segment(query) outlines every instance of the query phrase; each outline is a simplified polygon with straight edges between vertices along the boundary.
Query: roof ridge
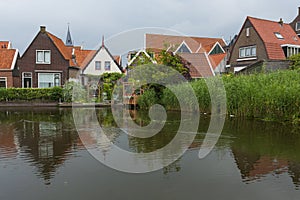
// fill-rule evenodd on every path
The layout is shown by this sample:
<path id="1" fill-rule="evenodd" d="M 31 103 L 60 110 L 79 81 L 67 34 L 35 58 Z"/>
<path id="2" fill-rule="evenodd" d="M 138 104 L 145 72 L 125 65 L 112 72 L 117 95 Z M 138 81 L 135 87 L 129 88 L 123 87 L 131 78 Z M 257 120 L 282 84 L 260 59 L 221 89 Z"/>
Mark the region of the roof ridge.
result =
<path id="1" fill-rule="evenodd" d="M 267 19 L 258 18 L 258 17 L 247 16 L 248 19 L 260 20 L 263 21 L 275 23 L 278 23 L 278 21 L 271 20 Z M 288 23 L 284 23 L 282 24 L 289 25 L 289 23 Z"/>

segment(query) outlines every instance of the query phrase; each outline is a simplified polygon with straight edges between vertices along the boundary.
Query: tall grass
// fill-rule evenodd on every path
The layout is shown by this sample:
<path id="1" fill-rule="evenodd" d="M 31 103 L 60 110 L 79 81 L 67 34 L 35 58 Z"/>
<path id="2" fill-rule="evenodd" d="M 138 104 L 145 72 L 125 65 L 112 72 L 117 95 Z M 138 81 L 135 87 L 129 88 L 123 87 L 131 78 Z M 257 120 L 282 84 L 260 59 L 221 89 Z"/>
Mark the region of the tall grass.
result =
<path id="1" fill-rule="evenodd" d="M 227 99 L 227 113 L 237 116 L 244 117 L 262 118 L 268 120 L 291 121 L 295 123 L 300 123 L 300 70 L 295 70 L 291 71 L 280 71 L 267 74 L 239 75 L 240 76 L 228 75 L 223 75 L 223 82 L 225 87 Z M 202 79 L 191 82 L 199 103 L 199 108 L 201 112 L 210 112 L 211 108 L 211 103 L 210 96 L 205 79 Z M 153 103 L 160 103 L 170 110 L 181 110 L 177 99 L 173 93 L 166 88 L 163 92 L 161 99 L 156 99 L 156 102 L 152 99 L 150 105 L 148 100 L 147 108 Z M 174 87 L 184 93 L 184 92 L 181 86 L 179 85 Z M 140 99 L 140 103 L 148 99 L 145 97 Z M 188 96 L 184 99 L 188 102 Z"/>

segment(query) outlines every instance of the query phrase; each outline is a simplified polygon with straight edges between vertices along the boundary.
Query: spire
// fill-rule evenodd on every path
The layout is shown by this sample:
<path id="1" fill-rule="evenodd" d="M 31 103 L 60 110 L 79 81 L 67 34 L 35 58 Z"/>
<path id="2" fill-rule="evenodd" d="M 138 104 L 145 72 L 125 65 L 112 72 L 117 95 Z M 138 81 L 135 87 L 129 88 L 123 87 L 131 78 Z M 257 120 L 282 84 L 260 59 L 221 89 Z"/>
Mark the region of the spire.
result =
<path id="1" fill-rule="evenodd" d="M 102 37 L 102 47 L 106 46 L 104 44 L 104 34 Z"/>
<path id="2" fill-rule="evenodd" d="M 69 22 L 68 25 L 67 35 L 66 42 L 66 46 L 73 46 L 73 44 L 71 36 L 69 26 Z"/>

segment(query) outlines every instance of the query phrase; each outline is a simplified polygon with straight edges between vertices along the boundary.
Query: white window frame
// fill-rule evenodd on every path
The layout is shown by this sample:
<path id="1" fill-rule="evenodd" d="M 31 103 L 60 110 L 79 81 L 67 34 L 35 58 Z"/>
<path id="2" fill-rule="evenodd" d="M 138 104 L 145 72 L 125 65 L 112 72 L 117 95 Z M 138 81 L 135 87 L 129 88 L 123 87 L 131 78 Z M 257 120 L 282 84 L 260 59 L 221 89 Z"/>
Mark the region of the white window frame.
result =
<path id="1" fill-rule="evenodd" d="M 5 88 L 7 88 L 7 77 L 0 77 L 0 79 L 4 79 L 5 81 Z"/>
<path id="2" fill-rule="evenodd" d="M 281 33 L 277 32 L 274 33 L 277 38 L 278 39 L 283 40 L 284 38 Z"/>
<path id="3" fill-rule="evenodd" d="M 111 61 L 105 61 L 104 64 L 104 70 L 107 71 L 111 71 L 111 65 Z M 110 68 L 108 69 L 106 69 L 106 63 L 109 63 L 110 65 L 109 64 Z"/>
<path id="4" fill-rule="evenodd" d="M 256 45 L 251 46 L 243 47 L 239 48 L 239 58 L 243 58 L 256 57 L 257 55 L 257 50 Z M 255 48 L 255 53 L 253 53 L 253 49 Z M 242 51 L 244 51 L 244 55 L 242 55 Z"/>
<path id="5" fill-rule="evenodd" d="M 49 50 L 36 50 L 36 64 L 51 64 L 51 51 Z M 41 52 L 43 53 L 43 61 L 38 61 L 38 53 Z M 46 61 L 45 52 L 49 52 L 49 60 L 47 63 Z"/>
<path id="6" fill-rule="evenodd" d="M 100 61 L 95 61 L 95 69 L 97 71 L 101 70 L 101 66 L 102 62 Z M 96 63 L 100 63 L 100 68 L 97 68 L 97 64 Z"/>
<path id="7" fill-rule="evenodd" d="M 46 75 L 46 74 L 49 75 L 53 75 L 53 87 L 56 87 L 55 82 L 55 75 L 59 74 L 57 75 L 59 75 L 59 85 L 57 85 L 58 87 L 62 85 L 61 82 L 61 73 L 42 73 L 38 73 L 38 88 L 41 88 L 40 81 L 40 76 L 41 74 Z"/>
<path id="8" fill-rule="evenodd" d="M 22 88 L 24 88 L 24 74 L 26 73 L 31 74 L 31 84 L 30 82 L 31 86 L 32 89 L 32 72 L 22 72 Z"/>

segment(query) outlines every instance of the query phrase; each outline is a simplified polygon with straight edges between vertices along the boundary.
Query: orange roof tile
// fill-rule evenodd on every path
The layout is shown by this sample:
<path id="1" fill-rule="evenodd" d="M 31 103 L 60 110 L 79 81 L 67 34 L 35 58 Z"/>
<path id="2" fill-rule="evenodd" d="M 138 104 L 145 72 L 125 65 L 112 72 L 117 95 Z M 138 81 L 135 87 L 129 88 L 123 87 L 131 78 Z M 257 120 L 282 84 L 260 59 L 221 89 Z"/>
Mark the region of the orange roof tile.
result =
<path id="1" fill-rule="evenodd" d="M 80 68 L 83 69 L 89 62 L 94 56 L 97 51 L 95 50 L 82 50 L 76 51 L 75 49 L 76 60 Z"/>
<path id="2" fill-rule="evenodd" d="M 215 70 L 217 66 L 219 66 L 220 63 L 225 59 L 227 54 L 225 53 L 221 54 L 219 54 L 209 55 L 209 58 L 213 69 Z"/>
<path id="3" fill-rule="evenodd" d="M 281 45 L 289 44 L 290 45 L 299 45 L 300 47 L 300 40 L 297 35 L 293 29 L 290 25 L 285 23 L 281 24 L 277 22 L 268 20 L 255 18 L 251 17 L 247 17 L 247 18 L 251 23 L 265 44 L 267 53 L 269 58 L 269 59 L 280 60 L 285 59 L 285 56 L 283 51 Z M 285 39 L 278 39 L 275 35 L 274 33 L 280 33 L 283 37 Z"/>
<path id="4" fill-rule="evenodd" d="M 203 47 L 207 53 L 212 49 L 216 42 L 219 42 L 221 46 L 225 46 L 226 45 L 223 39 L 219 38 L 206 38 L 198 37 L 178 36 L 165 35 L 155 34 L 146 34 L 146 48 L 149 49 L 154 49 L 167 50 L 176 51 L 179 46 L 184 42 L 188 45 L 192 52 L 192 53 L 196 53 L 201 47 Z"/>
<path id="5" fill-rule="evenodd" d="M 192 78 L 197 78 L 214 76 L 214 74 L 212 70 L 210 62 L 207 55 L 204 53 L 180 53 L 179 55 L 186 61 L 189 63 L 190 63 L 190 74 Z"/>
<path id="6" fill-rule="evenodd" d="M 0 49 L 0 69 L 5 70 L 10 70 L 13 63 L 14 62 L 15 62 L 14 58 L 15 58 L 17 51 L 16 49 Z"/>
<path id="7" fill-rule="evenodd" d="M 96 52 L 95 50 L 83 50 L 82 47 L 78 46 L 66 46 L 62 40 L 54 35 L 48 32 L 47 33 L 48 35 L 51 39 L 62 54 L 65 59 L 70 61 L 69 62 L 70 66 L 75 67 L 83 68 L 85 65 L 89 60 L 89 58 L 93 57 Z M 74 58 L 75 55 L 75 59 L 72 58 Z M 73 55 L 74 52 L 74 56 Z"/>
<path id="8" fill-rule="evenodd" d="M 120 66 L 121 62 L 121 56 L 113 56 L 114 59 Z"/>

